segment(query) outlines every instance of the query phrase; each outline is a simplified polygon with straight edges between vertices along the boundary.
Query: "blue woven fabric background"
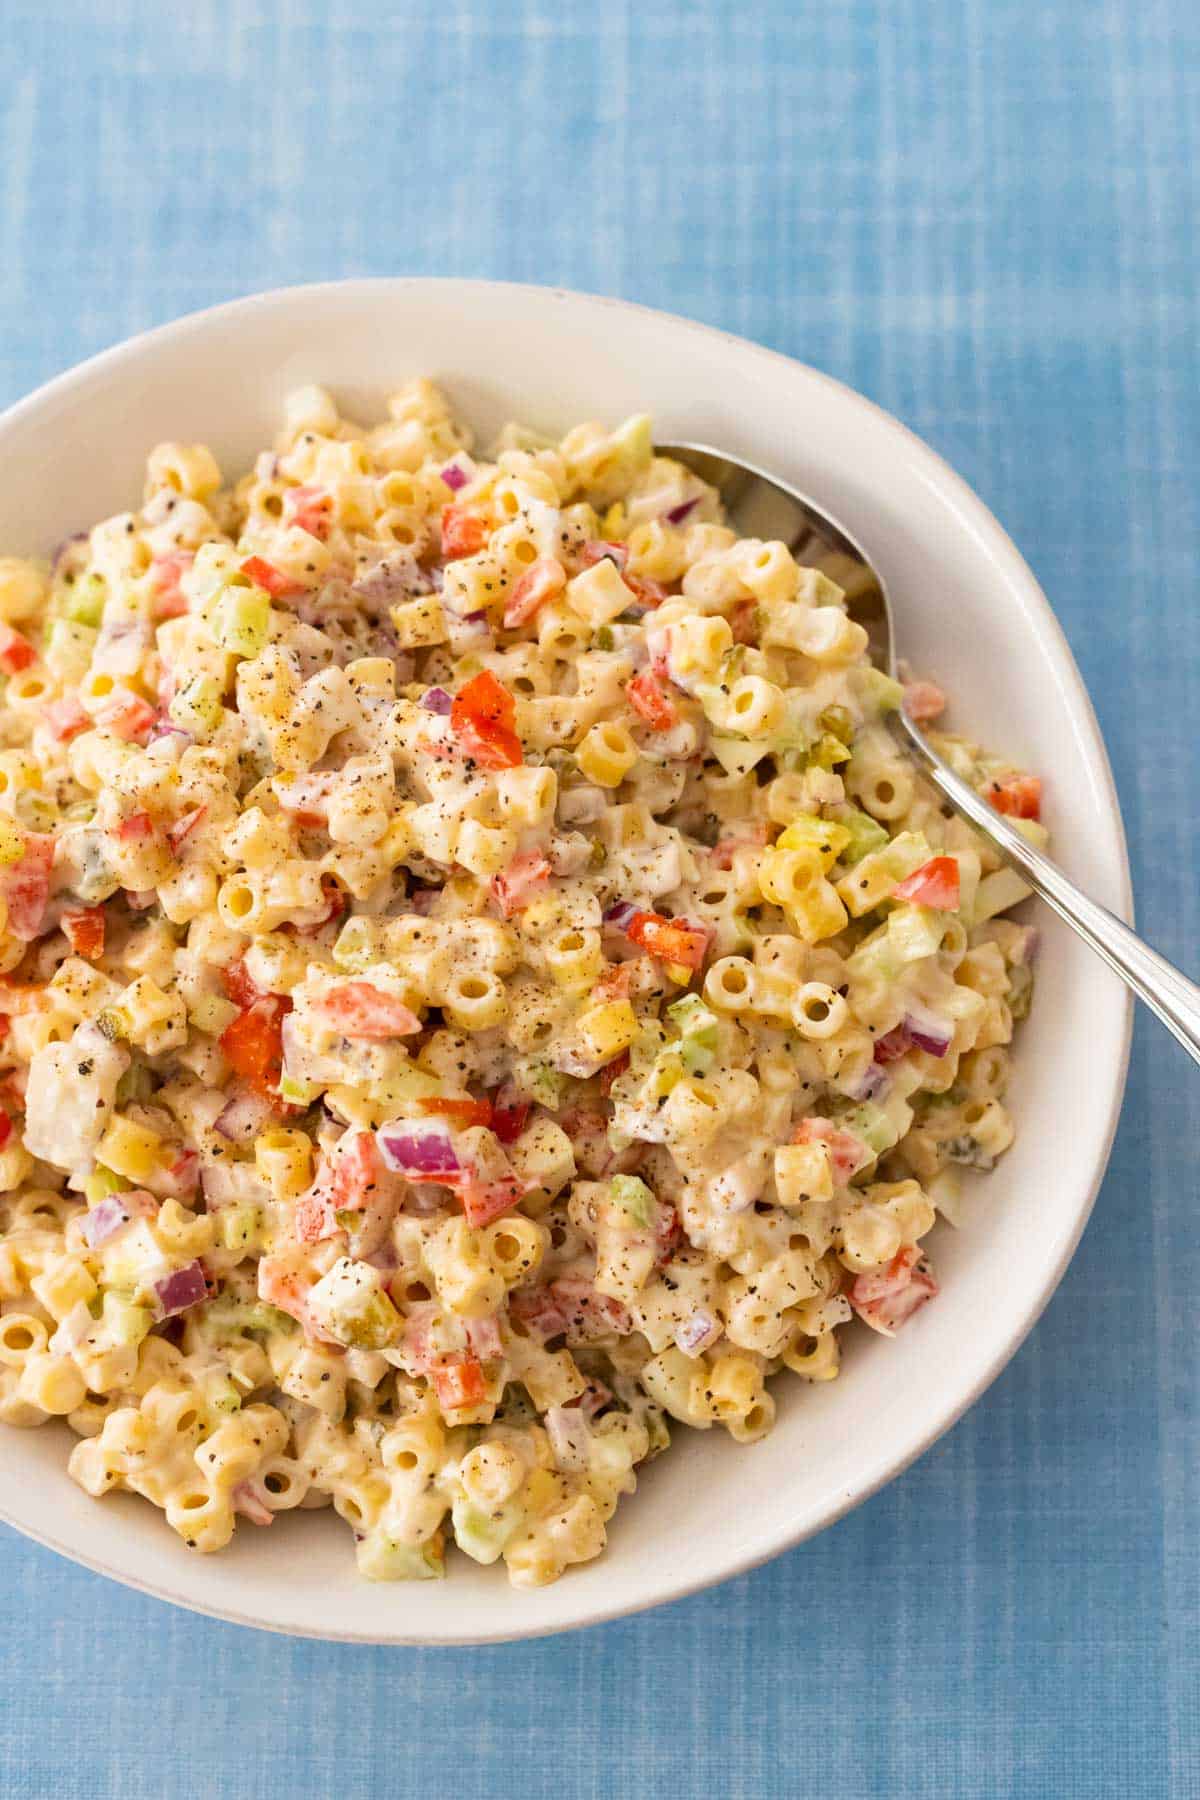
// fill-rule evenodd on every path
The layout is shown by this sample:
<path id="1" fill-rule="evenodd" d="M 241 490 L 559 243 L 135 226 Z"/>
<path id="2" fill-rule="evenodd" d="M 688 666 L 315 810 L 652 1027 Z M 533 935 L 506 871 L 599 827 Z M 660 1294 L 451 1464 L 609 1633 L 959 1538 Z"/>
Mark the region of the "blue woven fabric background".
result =
<path id="1" fill-rule="evenodd" d="M 140 0 L 7 0 L 0 144 L 0 401 L 6 403 L 93 351 L 176 314 L 259 287 L 361 273 L 433 273 L 521 279 L 623 295 L 725 326 L 824 367 L 897 413 L 962 470 L 1020 543 L 1059 611 L 1100 712 L 1126 813 L 1142 929 L 1185 966 L 1200 967 L 1199 719 L 1200 399 L 1197 218 L 1200 208 L 1200 11 L 1183 0 L 517 0 L 355 0 L 234 0 L 170 8 Z M 8 1797 L 440 1796 L 699 1796 L 1046 1796 L 1050 1800 L 1200 1794 L 1200 1651 L 1197 1074 L 1161 1031 L 1140 1020 L 1124 1117 L 1107 1183 L 1080 1252 L 1040 1326 L 980 1405 L 902 1479 L 819 1539 L 746 1578 L 657 1613 L 559 1640 L 480 1651 L 376 1651 L 279 1639 L 194 1618 L 105 1582 L 0 1529 L 0 1796 Z"/>

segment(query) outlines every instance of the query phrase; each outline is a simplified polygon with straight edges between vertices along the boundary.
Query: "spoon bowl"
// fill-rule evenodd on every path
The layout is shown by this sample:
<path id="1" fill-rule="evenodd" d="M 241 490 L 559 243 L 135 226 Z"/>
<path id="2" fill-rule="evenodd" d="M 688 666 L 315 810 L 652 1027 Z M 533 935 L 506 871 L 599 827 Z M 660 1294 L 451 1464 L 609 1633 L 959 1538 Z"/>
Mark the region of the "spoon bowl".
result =
<path id="1" fill-rule="evenodd" d="M 1021 832 L 1022 823 L 1002 816 L 940 757 L 902 708 L 887 716 L 897 746 L 919 766 L 941 795 L 1119 976 L 1200 1063 L 1200 989 L 1112 913 L 1089 898 Z M 894 679 L 899 668 L 892 612 L 886 588 L 866 553 L 850 533 L 811 499 L 755 466 L 703 444 L 683 443 L 657 445 L 661 454 L 674 458 L 716 489 L 741 536 L 781 540 L 800 564 L 819 568 L 843 589 L 849 614 L 866 630 L 872 662 Z"/>

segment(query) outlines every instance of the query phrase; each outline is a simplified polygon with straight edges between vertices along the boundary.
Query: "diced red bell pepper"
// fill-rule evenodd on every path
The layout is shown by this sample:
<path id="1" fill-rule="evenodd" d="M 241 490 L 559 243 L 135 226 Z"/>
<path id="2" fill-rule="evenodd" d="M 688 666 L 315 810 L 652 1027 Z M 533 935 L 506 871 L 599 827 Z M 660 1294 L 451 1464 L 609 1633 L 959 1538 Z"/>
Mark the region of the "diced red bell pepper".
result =
<path id="1" fill-rule="evenodd" d="M 892 898 L 926 906 L 938 910 L 957 910 L 960 900 L 960 875 L 958 862 L 953 856 L 938 856 L 931 859 L 893 889 Z"/>
<path id="2" fill-rule="evenodd" d="M 369 1206 L 372 1196 L 388 1176 L 373 1134 L 365 1130 L 351 1130 L 344 1134 L 333 1148 L 315 1186 L 321 1189 L 335 1210 L 363 1210 Z"/>
<path id="3" fill-rule="evenodd" d="M 999 813 L 1023 819 L 1040 820 L 1041 804 L 1041 780 L 1033 775 L 1018 774 L 1004 779 L 991 782 L 985 790 L 984 796 Z"/>
<path id="4" fill-rule="evenodd" d="M 55 843 L 54 836 L 26 833 L 24 853 L 19 861 L 0 867 L 0 892 L 6 904 L 8 929 L 17 937 L 26 942 L 36 939 L 41 932 L 48 900 Z"/>
<path id="5" fill-rule="evenodd" d="M 0 1110 L 0 1151 L 6 1147 L 13 1135 L 13 1122 L 7 1111 Z"/>
<path id="6" fill-rule="evenodd" d="M 421 1030 L 421 1021 L 415 1013 L 395 995 L 382 990 L 365 981 L 352 981 L 326 991 L 315 1004 L 314 1011 L 347 1038 L 369 1041 L 384 1041 L 415 1034 Z"/>
<path id="7" fill-rule="evenodd" d="M 710 934 L 707 928 L 645 912 L 637 912 L 625 928 L 625 935 L 634 943 L 662 961 L 683 966 L 694 972 L 701 968 L 708 950 Z"/>
<path id="8" fill-rule="evenodd" d="M 6 623 L 0 622 L 0 669 L 10 675 L 18 673 L 28 667 L 36 658 L 36 651 L 27 638 Z"/>
<path id="9" fill-rule="evenodd" d="M 326 490 L 313 486 L 297 486 L 286 491 L 283 498 L 283 515 L 286 521 L 299 527 L 320 540 L 324 540 L 329 535 L 332 507 L 332 497 Z"/>
<path id="10" fill-rule="evenodd" d="M 518 855 L 504 872 L 494 878 L 491 884 L 491 892 L 506 919 L 530 904 L 536 894 L 546 887 L 552 872 L 551 864 L 540 850 L 531 850 Z"/>
<path id="11" fill-rule="evenodd" d="M 187 552 L 178 552 L 153 559 L 152 578 L 156 599 L 155 612 L 158 622 L 185 615 L 189 609 L 189 602 L 180 585 L 182 576 L 194 563 L 194 555 Z"/>
<path id="12" fill-rule="evenodd" d="M 479 1100 L 446 1096 L 426 1096 L 419 1100 L 420 1109 L 427 1114 L 445 1117 L 464 1127 L 480 1126 L 491 1129 L 493 1124 L 493 1103 L 487 1099 Z"/>
<path id="13" fill-rule="evenodd" d="M 922 1254 L 918 1245 L 909 1245 L 901 1248 L 886 1269 L 857 1275 L 849 1291 L 850 1304 L 863 1320 L 879 1333 L 890 1336 L 940 1290 L 930 1271 L 916 1267 Z"/>
<path id="14" fill-rule="evenodd" d="M 89 728 L 91 722 L 74 696 L 67 696 L 46 704 L 43 709 L 43 714 L 52 735 L 58 742 L 66 742 Z"/>
<path id="15" fill-rule="evenodd" d="M 872 1154 L 868 1146 L 854 1133 L 837 1127 L 827 1118 L 813 1115 L 801 1120 L 793 1134 L 793 1142 L 799 1144 L 818 1142 L 825 1144 L 828 1151 L 835 1184 L 846 1186 L 857 1171 L 870 1161 Z"/>
<path id="16" fill-rule="evenodd" d="M 282 1022 L 290 1008 L 290 1002 L 278 996 L 268 996 L 256 1001 L 239 1015 L 222 1034 L 219 1041 L 221 1049 L 232 1069 L 258 1093 L 274 1102 L 277 1098 L 282 1070 Z"/>
<path id="17" fill-rule="evenodd" d="M 498 769 L 520 766 L 523 760 L 523 750 L 515 729 L 515 700 L 490 670 L 483 670 L 469 681 L 453 700 L 450 725 L 466 751 L 484 769 Z"/>
<path id="18" fill-rule="evenodd" d="M 605 559 L 612 561 L 619 572 L 624 572 L 629 552 L 626 544 L 616 541 L 593 540 L 584 544 L 579 556 L 580 565 L 585 568 L 590 567 Z"/>
<path id="19" fill-rule="evenodd" d="M 450 504 L 443 509 L 441 521 L 441 547 L 444 560 L 455 560 L 475 554 L 483 548 L 489 536 L 487 523 L 482 517 L 462 506 Z"/>
<path id="20" fill-rule="evenodd" d="M 279 599 L 300 594 L 306 591 L 303 585 L 281 571 L 263 558 L 256 555 L 248 558 L 240 565 L 241 572 L 257 586 L 265 591 L 273 598 Z"/>
<path id="21" fill-rule="evenodd" d="M 927 723 L 938 718 L 945 709 L 946 699 L 944 692 L 935 683 L 919 680 L 904 685 L 903 711 L 916 723 Z"/>
<path id="22" fill-rule="evenodd" d="M 446 1359 L 432 1370 L 432 1379 L 438 1404 L 444 1413 L 478 1406 L 487 1399 L 487 1387 L 481 1363 L 473 1354 Z"/>
<path id="23" fill-rule="evenodd" d="M 628 1050 L 624 1050 L 611 1062 L 599 1071 L 599 1083 L 601 1091 L 605 1096 L 609 1095 L 615 1081 L 628 1070 L 630 1063 L 630 1054 Z"/>
<path id="24" fill-rule="evenodd" d="M 663 731 L 671 729 L 679 720 L 678 710 L 666 693 L 654 671 L 646 669 L 627 682 L 625 693 L 631 705 L 653 731 Z"/>
<path id="25" fill-rule="evenodd" d="M 628 1310 L 620 1301 L 597 1292 L 592 1282 L 583 1277 L 562 1277 L 550 1284 L 550 1293 L 564 1317 L 565 1328 L 571 1338 L 582 1340 L 613 1334 L 627 1336 L 632 1329 L 632 1320 Z"/>
<path id="26" fill-rule="evenodd" d="M 873 1059 L 876 1064 L 885 1065 L 898 1060 L 913 1046 L 911 1036 L 905 1024 L 901 1023 L 891 1030 L 876 1039 L 873 1050 Z"/>
<path id="27" fill-rule="evenodd" d="M 189 811 L 170 827 L 167 834 L 168 842 L 173 853 L 177 855 L 183 844 L 200 823 L 206 814 L 207 806 L 203 805 Z"/>
<path id="28" fill-rule="evenodd" d="M 129 742 L 134 742 L 146 737 L 158 716 L 154 708 L 139 696 L 128 692 L 118 694 L 111 702 L 97 711 L 96 724 Z"/>
<path id="29" fill-rule="evenodd" d="M 481 1229 L 506 1212 L 511 1211 L 523 1198 L 526 1189 L 515 1175 L 504 1175 L 492 1181 L 480 1181 L 472 1170 L 467 1170 L 454 1184 L 459 1194 L 467 1222 L 473 1229 Z"/>
<path id="30" fill-rule="evenodd" d="M 115 837 L 123 843 L 135 843 L 149 841 L 155 834 L 155 826 L 148 812 L 140 811 L 121 820 L 115 828 Z"/>
<path id="31" fill-rule="evenodd" d="M 532 1102 L 521 1095 L 512 1083 L 505 1083 L 497 1091 L 492 1100 L 492 1118 L 491 1127 L 500 1142 L 507 1145 L 515 1142 L 525 1128 L 532 1110 Z"/>
<path id="32" fill-rule="evenodd" d="M 222 981 L 228 998 L 234 1005 L 244 1009 L 252 1006 L 254 1002 L 265 997 L 263 991 L 258 988 L 248 975 L 244 959 L 240 957 L 222 969 Z"/>
<path id="33" fill-rule="evenodd" d="M 750 646 L 755 645 L 758 639 L 758 604 L 756 600 L 748 599 L 737 602 L 732 609 L 729 621 L 734 643 Z"/>
<path id="34" fill-rule="evenodd" d="M 566 578 L 562 565 L 553 557 L 541 557 L 529 566 L 508 594 L 503 623 L 509 629 L 526 624 L 537 612 L 539 608 L 563 589 Z"/>
<path id="35" fill-rule="evenodd" d="M 767 830 L 764 824 L 744 827 L 717 842 L 710 853 L 713 866 L 717 869 L 728 871 L 732 868 L 734 857 L 738 851 L 748 848 L 757 848 L 765 846 L 767 839 Z"/>
<path id="36" fill-rule="evenodd" d="M 678 1211 L 675 1206 L 659 1201 L 656 1208 L 654 1228 L 656 1263 L 660 1266 L 669 1260 L 684 1236 Z"/>
<path id="37" fill-rule="evenodd" d="M 638 605 L 646 610 L 653 610 L 668 598 L 668 590 L 659 582 L 649 577 L 633 575 L 624 570 L 622 577 L 625 583 L 631 590 Z"/>
<path id="38" fill-rule="evenodd" d="M 93 960 L 103 954 L 105 942 L 105 914 L 102 905 L 90 908 L 63 910 L 60 923 L 73 951 L 86 959 Z"/>

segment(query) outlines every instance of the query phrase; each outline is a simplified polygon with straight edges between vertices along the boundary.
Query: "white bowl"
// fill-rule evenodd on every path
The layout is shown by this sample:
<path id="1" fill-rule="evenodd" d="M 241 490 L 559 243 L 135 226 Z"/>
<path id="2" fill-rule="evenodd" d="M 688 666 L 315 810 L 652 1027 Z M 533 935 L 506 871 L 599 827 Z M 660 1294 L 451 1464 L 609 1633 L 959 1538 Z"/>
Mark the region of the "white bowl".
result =
<path id="1" fill-rule="evenodd" d="M 437 378 L 484 438 L 510 416 L 556 431 L 581 420 L 652 409 L 662 438 L 725 445 L 824 501 L 861 541 L 890 584 L 905 655 L 952 690 L 955 721 L 1046 778 L 1056 854 L 1097 899 L 1128 915 L 1130 890 L 1119 809 L 1097 723 L 1068 647 L 1030 571 L 987 509 L 949 468 L 901 425 L 843 386 L 785 357 L 687 321 L 609 300 L 515 285 L 399 278 L 298 288 L 236 302 L 145 334 L 60 377 L 0 418 L 0 552 L 45 553 L 62 537 L 138 500 L 146 451 L 164 437 L 208 442 L 232 473 L 273 437 L 287 390 L 312 379 L 332 387 L 350 412 L 370 418 L 391 386 L 418 372 Z M 66 1430 L 0 1431 L 0 1516 L 53 1549 L 142 1590 L 228 1620 L 314 1637 L 385 1643 L 486 1642 L 563 1630 L 667 1601 L 751 1567 L 819 1530 L 879 1488 L 935 1440 L 1002 1369 L 1050 1297 L 1080 1236 L 1107 1160 L 1126 1072 L 1131 1006 L 1124 991 L 1066 929 L 1046 916 L 1035 1010 L 1018 1038 L 1013 1104 L 1020 1132 L 960 1231 L 940 1230 L 935 1254 L 943 1292 L 894 1342 L 855 1335 L 840 1379 L 826 1387 L 779 1380 L 780 1419 L 772 1436 L 751 1447 L 684 1430 L 617 1512 L 605 1555 L 539 1592 L 514 1593 L 502 1573 L 455 1556 L 445 1583 L 372 1585 L 357 1578 L 348 1529 L 328 1512 L 286 1515 L 268 1533 L 243 1528 L 229 1550 L 211 1558 L 192 1554 L 145 1502 L 125 1495 L 92 1501 L 66 1476 Z"/>

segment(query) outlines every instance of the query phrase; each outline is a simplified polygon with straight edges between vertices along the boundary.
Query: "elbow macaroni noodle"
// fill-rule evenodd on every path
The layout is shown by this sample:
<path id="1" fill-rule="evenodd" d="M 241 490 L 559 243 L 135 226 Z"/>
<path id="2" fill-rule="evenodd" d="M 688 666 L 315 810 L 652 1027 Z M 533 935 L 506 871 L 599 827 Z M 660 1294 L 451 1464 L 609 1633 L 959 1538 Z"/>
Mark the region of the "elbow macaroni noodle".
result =
<path id="1" fill-rule="evenodd" d="M 889 1335 L 937 1290 L 922 1244 L 939 1212 L 958 1220 L 965 1170 L 987 1170 L 1011 1142 L 1008 1045 L 1030 1002 L 1033 932 L 1005 915 L 1025 889 L 897 758 L 882 717 L 905 696 L 866 663 L 865 640 L 831 574 L 728 529 L 714 491 L 653 449 L 649 419 L 577 427 L 556 445 L 510 427 L 483 461 L 433 385 L 418 379 L 392 397 L 381 425 L 355 424 L 316 386 L 293 395 L 281 437 L 231 489 L 205 446 L 163 443 L 149 454 L 143 505 L 66 542 L 50 564 L 0 559 L 0 1019 L 0 1422 L 24 1428 L 63 1418 L 77 1436 L 69 1471 L 90 1494 L 136 1491 L 200 1552 L 296 1507 L 332 1506 L 355 1531 L 359 1569 L 372 1580 L 440 1576 L 449 1544 L 532 1587 L 599 1553 L 616 1504 L 677 1423 L 753 1442 L 774 1422 L 773 1376 L 836 1377 L 839 1333 L 854 1315 Z M 958 738 L 938 737 L 944 752 L 1039 842 L 1038 783 Z M 907 690 L 914 717 L 936 718 L 942 696 L 920 681 Z"/>

